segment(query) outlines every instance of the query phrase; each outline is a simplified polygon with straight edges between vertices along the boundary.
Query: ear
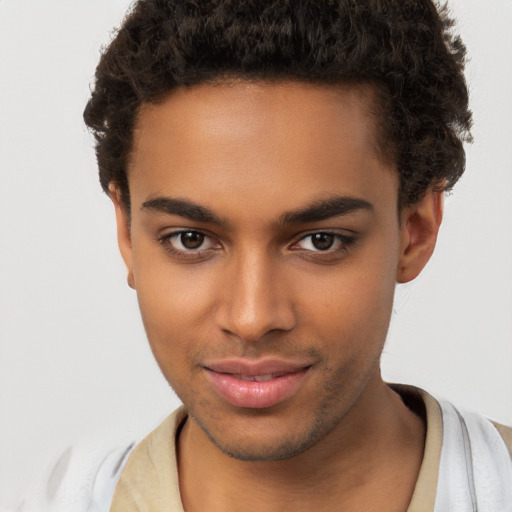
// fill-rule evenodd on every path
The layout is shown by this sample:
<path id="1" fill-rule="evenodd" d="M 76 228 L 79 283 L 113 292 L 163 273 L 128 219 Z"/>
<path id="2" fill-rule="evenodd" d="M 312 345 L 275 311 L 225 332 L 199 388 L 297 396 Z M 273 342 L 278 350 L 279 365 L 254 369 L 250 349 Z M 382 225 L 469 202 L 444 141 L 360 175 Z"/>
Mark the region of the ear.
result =
<path id="1" fill-rule="evenodd" d="M 417 277 L 429 260 L 434 250 L 443 214 L 443 205 L 444 193 L 431 188 L 419 202 L 403 210 L 401 216 L 401 237 L 399 266 L 397 273 L 397 282 L 406 283 Z"/>
<path id="2" fill-rule="evenodd" d="M 127 269 L 128 274 L 127 279 L 128 285 L 135 290 L 135 283 L 133 271 L 132 245 L 131 241 L 130 224 L 128 214 L 124 205 L 121 199 L 121 193 L 119 189 L 115 184 L 111 183 L 109 186 L 109 196 L 114 205 L 117 225 L 117 236 L 119 249 Z"/>

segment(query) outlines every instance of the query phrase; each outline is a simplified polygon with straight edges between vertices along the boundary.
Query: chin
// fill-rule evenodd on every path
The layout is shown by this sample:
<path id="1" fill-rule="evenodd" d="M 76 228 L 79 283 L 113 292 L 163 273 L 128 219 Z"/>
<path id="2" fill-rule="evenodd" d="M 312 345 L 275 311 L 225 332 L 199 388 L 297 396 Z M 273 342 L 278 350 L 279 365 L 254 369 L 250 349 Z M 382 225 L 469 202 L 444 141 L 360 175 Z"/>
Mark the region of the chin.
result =
<path id="1" fill-rule="evenodd" d="M 293 458 L 305 452 L 328 435 L 337 424 L 335 421 L 330 424 L 314 420 L 311 425 L 302 425 L 302 433 L 282 425 L 283 431 L 280 435 L 275 427 L 267 425 L 263 428 L 258 428 L 259 432 L 252 433 L 245 428 L 241 429 L 234 425 L 232 429 L 224 429 L 220 436 L 214 433 L 201 422 L 195 418 L 200 427 L 213 444 L 226 455 L 232 458 L 243 461 L 281 461 Z M 273 433 L 273 436 L 269 436 L 269 432 Z"/>
<path id="2" fill-rule="evenodd" d="M 315 443 L 307 442 L 302 443 L 286 441 L 282 443 L 266 444 L 260 444 L 259 446 L 251 445 L 235 445 L 231 443 L 227 446 L 219 443 L 216 439 L 210 437 L 211 441 L 225 454 L 232 458 L 243 461 L 277 461 L 288 460 L 301 454 L 307 450 Z"/>

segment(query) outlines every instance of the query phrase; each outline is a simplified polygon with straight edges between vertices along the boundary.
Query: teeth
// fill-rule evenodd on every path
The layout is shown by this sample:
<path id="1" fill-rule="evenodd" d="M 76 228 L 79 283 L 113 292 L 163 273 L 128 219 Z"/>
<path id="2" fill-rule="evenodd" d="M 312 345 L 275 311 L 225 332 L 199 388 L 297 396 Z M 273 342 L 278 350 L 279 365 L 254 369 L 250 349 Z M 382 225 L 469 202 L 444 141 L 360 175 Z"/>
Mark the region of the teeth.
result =
<path id="1" fill-rule="evenodd" d="M 258 382 L 268 381 L 274 378 L 275 376 L 272 374 L 268 374 L 270 375 L 254 376 L 254 380 Z"/>
<path id="2" fill-rule="evenodd" d="M 260 382 L 268 381 L 280 376 L 281 374 L 269 374 L 265 375 L 250 376 L 244 375 L 237 375 L 236 377 L 243 381 Z"/>

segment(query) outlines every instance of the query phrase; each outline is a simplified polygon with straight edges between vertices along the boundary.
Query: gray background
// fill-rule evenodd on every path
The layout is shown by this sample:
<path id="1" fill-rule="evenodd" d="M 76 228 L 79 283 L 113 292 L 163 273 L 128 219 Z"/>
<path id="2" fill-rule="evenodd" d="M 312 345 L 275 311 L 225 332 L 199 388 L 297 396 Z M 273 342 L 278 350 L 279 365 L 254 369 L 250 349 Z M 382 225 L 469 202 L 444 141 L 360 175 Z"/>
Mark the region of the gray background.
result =
<path id="1" fill-rule="evenodd" d="M 69 444 L 95 438 L 118 445 L 153 428 L 178 402 L 162 378 L 148 348 L 139 317 L 134 293 L 125 285 L 125 272 L 116 247 L 113 208 L 98 186 L 91 140 L 80 119 L 100 47 L 108 41 L 111 28 L 119 22 L 129 2 L 125 0 L 0 0 L 0 502 L 9 502 Z M 512 94 L 512 2 L 508 0 L 450 0 L 469 51 L 468 75 L 475 118 L 475 144 L 468 148 L 468 172 L 446 203 L 446 214 L 435 255 L 421 277 L 412 284 L 399 287 L 389 339 L 383 358 L 384 375 L 390 380 L 416 384 L 463 406 L 512 425 Z"/>

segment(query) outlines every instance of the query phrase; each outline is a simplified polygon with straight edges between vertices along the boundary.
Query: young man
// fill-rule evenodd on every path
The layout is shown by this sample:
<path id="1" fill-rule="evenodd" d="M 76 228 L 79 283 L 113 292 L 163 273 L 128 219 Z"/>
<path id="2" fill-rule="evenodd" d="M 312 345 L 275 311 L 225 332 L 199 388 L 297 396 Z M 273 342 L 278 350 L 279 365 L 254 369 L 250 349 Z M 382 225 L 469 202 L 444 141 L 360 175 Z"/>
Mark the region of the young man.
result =
<path id="1" fill-rule="evenodd" d="M 436 511 L 504 511 L 512 508 L 512 431 L 438 401 L 419 389 L 384 384 L 378 368 L 391 314 L 395 283 L 414 280 L 431 257 L 442 217 L 442 198 L 464 171 L 463 141 L 468 139 L 471 121 L 463 72 L 464 46 L 450 32 L 451 21 L 429 1 L 223 1 L 147 0 L 136 3 L 100 62 L 84 120 L 96 135 L 101 184 L 115 204 L 120 249 L 127 268 L 129 285 L 136 290 L 149 342 L 163 374 L 185 404 L 142 442 L 91 464 L 65 459 L 52 474 L 50 510 L 175 511 Z"/>

